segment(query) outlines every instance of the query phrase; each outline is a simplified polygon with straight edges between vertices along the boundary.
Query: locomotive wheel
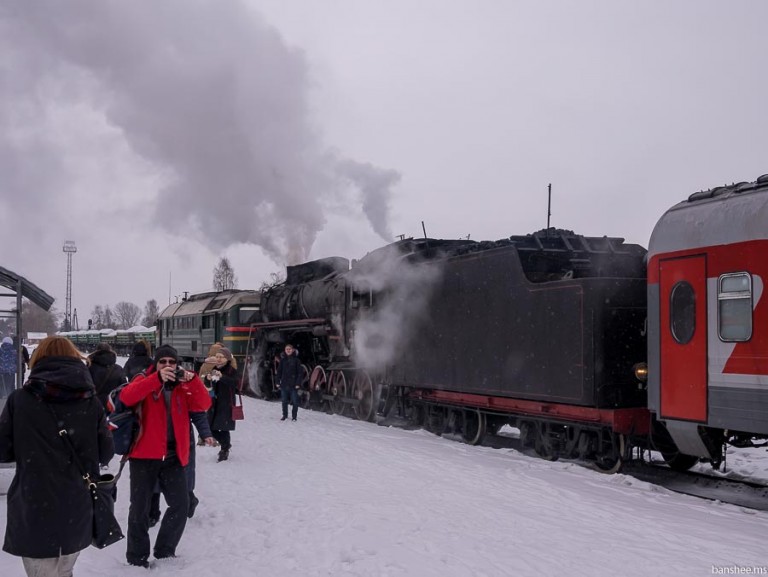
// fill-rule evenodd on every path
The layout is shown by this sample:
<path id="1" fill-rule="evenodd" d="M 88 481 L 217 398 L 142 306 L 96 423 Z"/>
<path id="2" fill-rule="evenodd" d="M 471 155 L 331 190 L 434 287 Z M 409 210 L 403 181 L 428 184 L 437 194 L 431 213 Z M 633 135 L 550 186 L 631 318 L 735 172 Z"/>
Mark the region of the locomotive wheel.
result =
<path id="1" fill-rule="evenodd" d="M 661 452 L 662 456 L 667 465 L 673 470 L 680 472 L 684 472 L 688 470 L 692 467 L 699 461 L 699 457 L 684 454 L 677 452 L 672 453 L 668 452 Z"/>
<path id="2" fill-rule="evenodd" d="M 445 430 L 445 425 L 447 417 L 446 412 L 442 407 L 429 405 L 426 409 L 426 413 L 425 417 L 424 426 L 426 430 L 438 436 L 442 435 Z"/>
<path id="3" fill-rule="evenodd" d="M 299 395 L 299 404 L 301 408 L 305 409 L 309 409 L 310 405 L 309 377 L 310 375 L 308 367 L 304 364 L 301 365 L 304 375 L 300 386 Z"/>
<path id="4" fill-rule="evenodd" d="M 623 457 L 625 453 L 626 444 L 624 435 L 619 434 L 618 437 L 618 451 L 611 451 L 610 454 L 600 455 L 599 454 L 595 462 L 597 469 L 608 474 L 613 474 L 619 471 L 623 463 Z M 612 448 L 616 445 L 612 444 Z"/>
<path id="5" fill-rule="evenodd" d="M 654 420 L 652 434 L 652 440 L 654 448 L 660 453 L 668 466 L 675 471 L 683 472 L 688 470 L 699 461 L 698 457 L 684 454 L 680 452 L 670 434 L 662 423 Z"/>
<path id="6" fill-rule="evenodd" d="M 479 409 L 474 410 L 467 410 L 463 412 L 463 421 L 462 438 L 464 442 L 470 445 L 476 445 L 482 442 L 486 432 L 487 427 L 486 420 L 486 415 L 482 413 Z"/>
<path id="7" fill-rule="evenodd" d="M 330 377 L 331 381 L 329 393 L 334 396 L 330 402 L 331 408 L 334 414 L 342 415 L 344 413 L 346 404 L 343 402 L 347 392 L 347 380 L 343 371 L 338 370 L 336 371 L 332 371 Z"/>
<path id="8" fill-rule="evenodd" d="M 326 394 L 328 387 L 328 381 L 326 373 L 322 366 L 316 365 L 312 372 L 309 379 L 310 397 L 313 393 L 322 400 L 322 395 Z M 321 405 L 325 405 L 327 401 L 321 400 Z"/>
<path id="9" fill-rule="evenodd" d="M 374 413 L 373 386 L 370 377 L 366 371 L 358 371 L 353 382 L 353 395 L 358 401 L 355 407 L 355 413 L 358 419 L 362 421 L 368 421 L 372 420 Z"/>
<path id="10" fill-rule="evenodd" d="M 407 409 L 407 413 L 408 425 L 416 427 L 423 427 L 425 422 L 425 411 L 423 405 L 414 403 Z"/>
<path id="11" fill-rule="evenodd" d="M 552 445 L 550 439 L 549 428 L 548 424 L 536 423 L 534 431 L 535 436 L 534 445 L 534 450 L 540 458 L 550 461 L 557 461 L 559 458 L 559 454 Z"/>

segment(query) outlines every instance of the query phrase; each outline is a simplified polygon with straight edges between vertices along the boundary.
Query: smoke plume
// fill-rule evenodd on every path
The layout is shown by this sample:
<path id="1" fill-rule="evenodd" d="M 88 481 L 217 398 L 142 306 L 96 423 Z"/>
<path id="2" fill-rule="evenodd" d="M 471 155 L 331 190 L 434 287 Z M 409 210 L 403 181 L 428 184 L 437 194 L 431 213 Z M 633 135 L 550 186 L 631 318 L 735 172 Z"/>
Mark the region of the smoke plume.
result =
<path id="1" fill-rule="evenodd" d="M 353 343 L 357 365 L 374 372 L 382 371 L 392 364 L 409 342 L 410 338 L 429 310 L 429 301 L 442 276 L 442 269 L 438 263 L 418 264 L 410 262 L 393 244 L 378 250 L 361 260 L 362 267 L 352 270 L 352 280 L 356 290 L 369 288 L 378 300 L 368 316 L 363 316 L 356 322 Z"/>
<path id="2" fill-rule="evenodd" d="M 66 190 L 73 176 L 62 163 L 56 148 L 67 144 L 53 138 L 47 124 L 52 110 L 85 111 L 100 118 L 106 128 L 124 140 L 131 152 L 151 169 L 160 184 L 156 196 L 140 208 L 154 213 L 155 224 L 175 233 L 202 239 L 216 252 L 237 242 L 256 244 L 278 262 L 291 264 L 304 260 L 329 216 L 326 200 L 342 191 L 357 199 L 375 231 L 389 241 L 388 211 L 390 188 L 400 180 L 397 172 L 330 155 L 309 113 L 310 76 L 303 52 L 286 45 L 279 33 L 241 1 L 193 0 L 136 1 L 108 0 L 7 0 L 0 9 L 0 96 L 0 169 L 10 210 L 24 210 Z"/>

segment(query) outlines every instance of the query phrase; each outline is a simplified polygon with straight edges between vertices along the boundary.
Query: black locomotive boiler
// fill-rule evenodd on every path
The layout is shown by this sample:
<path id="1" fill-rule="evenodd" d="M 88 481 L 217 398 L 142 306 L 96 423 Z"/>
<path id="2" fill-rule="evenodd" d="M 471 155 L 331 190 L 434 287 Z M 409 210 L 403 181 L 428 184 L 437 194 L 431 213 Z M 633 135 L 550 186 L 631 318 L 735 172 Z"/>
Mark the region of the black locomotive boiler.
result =
<path id="1" fill-rule="evenodd" d="M 633 437 L 645 438 L 650 424 L 644 383 L 636 377 L 635 366 L 645 360 L 646 278 L 645 249 L 617 238 L 580 236 L 568 231 L 551 229 L 491 242 L 408 239 L 378 249 L 350 265 L 342 258 L 323 259 L 288 268 L 286 282 L 261 294 L 262 322 L 252 326 L 251 345 L 259 391 L 266 396 L 274 391 L 273 374 L 283 346 L 288 341 L 298 348 L 307 373 L 303 398 L 306 405 L 354 415 L 364 420 L 395 415 L 439 433 L 454 432 L 473 444 L 507 424 L 520 428 L 522 442 L 547 458 L 569 457 L 593 460 L 606 470 L 618 466 Z"/>

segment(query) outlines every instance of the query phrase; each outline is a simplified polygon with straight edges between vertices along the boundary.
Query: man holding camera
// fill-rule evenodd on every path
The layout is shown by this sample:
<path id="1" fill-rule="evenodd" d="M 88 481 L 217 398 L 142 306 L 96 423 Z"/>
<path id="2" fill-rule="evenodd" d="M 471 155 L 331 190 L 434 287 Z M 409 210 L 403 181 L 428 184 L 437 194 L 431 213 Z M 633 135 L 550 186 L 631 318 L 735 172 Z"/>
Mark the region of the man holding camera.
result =
<path id="1" fill-rule="evenodd" d="M 135 407 L 139 411 L 141 428 L 136 441 L 128 456 L 130 460 L 130 502 L 126 557 L 129 564 L 149 568 L 150 541 L 149 536 L 149 514 L 152 495 L 157 482 L 169 508 L 163 517 L 154 547 L 155 559 L 173 557 L 186 525 L 188 506 L 188 495 L 185 468 L 189 462 L 190 446 L 190 412 L 206 411 L 212 401 L 201 380 L 194 372 L 186 371 L 181 367 L 177 352 L 173 347 L 162 345 L 156 350 L 153 362 L 144 375 L 138 376 L 120 392 L 120 400 L 128 406 Z M 212 444 L 214 439 L 208 438 L 205 443 Z"/>

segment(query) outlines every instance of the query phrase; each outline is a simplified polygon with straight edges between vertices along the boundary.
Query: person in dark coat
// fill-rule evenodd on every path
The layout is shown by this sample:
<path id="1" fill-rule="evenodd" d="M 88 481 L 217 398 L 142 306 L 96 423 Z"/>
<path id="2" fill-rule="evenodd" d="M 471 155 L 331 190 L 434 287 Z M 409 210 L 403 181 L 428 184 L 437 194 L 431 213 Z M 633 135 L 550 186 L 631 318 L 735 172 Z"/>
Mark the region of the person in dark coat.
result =
<path id="1" fill-rule="evenodd" d="M 22 345 L 21 347 L 22 353 L 22 383 L 25 382 L 26 376 L 26 372 L 30 362 L 30 356 L 28 350 L 26 346 Z"/>
<path id="2" fill-rule="evenodd" d="M 235 422 L 232 417 L 232 408 L 234 404 L 237 387 L 237 371 L 232 365 L 234 359 L 230 350 L 222 346 L 212 358 L 206 360 L 212 362 L 214 367 L 205 377 L 206 386 L 211 390 L 213 399 L 212 406 L 209 415 L 213 435 L 220 445 L 218 457 L 219 462 L 227 460 L 231 447 L 231 431 L 235 430 Z"/>
<path id="3" fill-rule="evenodd" d="M 126 376 L 129 382 L 137 375 L 147 370 L 152 363 L 151 350 L 151 345 L 144 339 L 140 339 L 134 346 L 131 355 L 123 367 Z"/>
<path id="4" fill-rule="evenodd" d="M 96 391 L 97 396 L 106 410 L 109 393 L 121 385 L 127 382 L 123 368 L 116 363 L 116 354 L 107 343 L 100 343 L 92 354 L 88 358 L 89 369 Z"/>
<path id="5" fill-rule="evenodd" d="M 48 576 L 71 575 L 79 552 L 92 544 L 92 500 L 79 468 L 73 461 L 70 447 L 58 432 L 65 427 L 83 467 L 95 478 L 99 475 L 100 465 L 106 465 L 115 452 L 102 405 L 98 401 L 89 372 L 73 344 L 65 337 L 49 337 L 42 341 L 32 356 L 30 377 L 25 385 L 11 394 L 0 417 L 0 462 L 15 462 L 15 473 L 7 496 L 7 521 L 3 551 L 21 557 L 27 575 Z"/>
<path id="6" fill-rule="evenodd" d="M 288 415 L 288 408 L 289 400 L 292 405 L 292 422 L 297 420 L 299 401 L 299 391 L 305 377 L 305 373 L 297 352 L 291 344 L 286 344 L 283 355 L 281 354 L 280 362 L 277 369 L 276 380 L 281 392 L 282 408 L 282 421 L 286 420 Z"/>
<path id="7" fill-rule="evenodd" d="M 0 397 L 8 397 L 15 387 L 15 383 L 17 368 L 17 353 L 12 341 L 11 337 L 4 337 L 0 346 Z"/>

